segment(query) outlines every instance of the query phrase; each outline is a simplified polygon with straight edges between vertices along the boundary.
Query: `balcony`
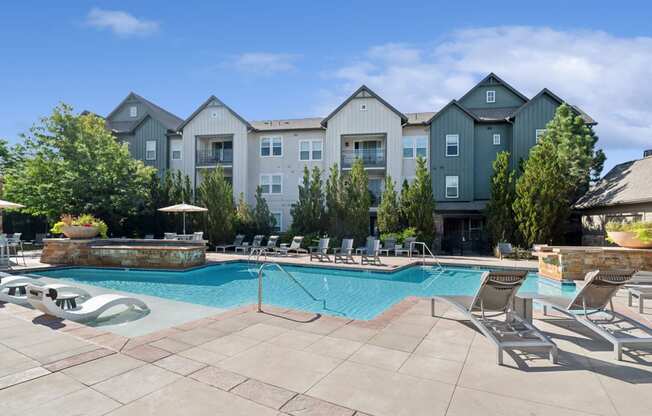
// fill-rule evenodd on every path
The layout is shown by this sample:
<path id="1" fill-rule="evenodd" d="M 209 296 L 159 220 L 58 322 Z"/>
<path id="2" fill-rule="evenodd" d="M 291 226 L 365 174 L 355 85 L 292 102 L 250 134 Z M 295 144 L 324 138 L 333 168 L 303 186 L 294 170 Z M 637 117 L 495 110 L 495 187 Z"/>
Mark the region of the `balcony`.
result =
<path id="1" fill-rule="evenodd" d="M 198 149 L 196 156 L 196 167 L 210 167 L 220 165 L 231 165 L 233 162 L 233 149 Z"/>
<path id="2" fill-rule="evenodd" d="M 384 148 L 377 148 L 373 149 L 364 149 L 342 150 L 342 169 L 350 169 L 353 165 L 356 159 L 361 159 L 365 168 L 386 168 L 386 156 Z"/>

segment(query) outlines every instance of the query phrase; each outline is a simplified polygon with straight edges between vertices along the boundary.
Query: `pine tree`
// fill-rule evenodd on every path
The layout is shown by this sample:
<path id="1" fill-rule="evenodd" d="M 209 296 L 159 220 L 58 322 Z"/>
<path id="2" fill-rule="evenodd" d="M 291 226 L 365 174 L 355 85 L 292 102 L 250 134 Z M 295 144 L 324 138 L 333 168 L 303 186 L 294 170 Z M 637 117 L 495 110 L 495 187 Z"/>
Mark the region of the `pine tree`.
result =
<path id="1" fill-rule="evenodd" d="M 343 218 L 345 214 L 344 210 L 343 193 L 343 184 L 339 172 L 338 164 L 334 164 L 330 169 L 329 176 L 326 185 L 326 224 L 328 231 L 331 236 L 339 236 L 343 234 Z"/>
<path id="2" fill-rule="evenodd" d="M 371 203 L 371 196 L 368 187 L 368 176 L 364 168 L 363 160 L 357 158 L 353 164 L 350 172 L 344 181 L 343 191 L 343 208 L 345 208 L 345 215 L 343 219 L 345 233 L 351 236 L 356 241 L 363 241 L 369 232 L 369 220 L 370 222 L 369 210 Z M 342 237 L 344 233 L 337 236 Z"/>
<path id="3" fill-rule="evenodd" d="M 235 209 L 235 232 L 246 235 L 251 235 L 256 231 L 254 230 L 255 226 L 254 215 L 250 206 L 246 203 L 243 192 L 241 192 L 238 199 L 238 202 Z"/>
<path id="4" fill-rule="evenodd" d="M 198 198 L 201 205 L 208 209 L 205 219 L 206 226 L 205 230 L 209 241 L 213 244 L 220 244 L 231 240 L 233 236 L 234 226 L 234 211 L 233 192 L 231 184 L 227 181 L 224 175 L 223 167 L 219 167 L 211 171 L 205 176 L 198 190 Z"/>
<path id="5" fill-rule="evenodd" d="M 435 203 L 432 187 L 432 180 L 428 169 L 426 160 L 418 156 L 417 160 L 416 175 L 414 183 L 410 186 L 407 195 L 407 200 L 405 204 L 405 208 L 407 213 L 406 217 L 409 225 L 417 230 L 417 234 L 420 239 L 430 245 L 434 239 L 435 229 L 434 219 Z"/>
<path id="6" fill-rule="evenodd" d="M 299 190 L 299 197 L 296 203 L 292 204 L 291 213 L 293 220 L 292 227 L 292 231 L 297 234 L 308 234 L 322 231 L 323 226 L 324 208 L 324 197 L 322 191 L 321 172 L 319 168 L 315 166 L 312 171 L 312 175 L 306 166 L 304 169 L 302 184 L 298 186 Z"/>
<path id="7" fill-rule="evenodd" d="M 262 195 L 262 189 L 259 185 L 257 188 L 255 197 L 256 203 L 254 210 L 254 221 L 256 233 L 266 235 L 270 234 L 276 223 L 274 216 L 270 212 L 266 199 Z"/>
<path id="8" fill-rule="evenodd" d="M 378 228 L 381 233 L 394 233 L 399 231 L 401 227 L 400 220 L 400 209 L 395 188 L 395 183 L 389 175 L 385 178 L 385 188 L 383 192 L 377 214 L 377 220 Z"/>
<path id="9" fill-rule="evenodd" d="M 503 242 L 514 242 L 516 227 L 514 220 L 513 206 L 515 198 L 515 172 L 510 169 L 510 153 L 506 151 L 498 153 L 493 163 L 493 172 L 490 182 L 490 189 L 491 193 L 490 200 L 486 208 L 486 213 L 489 230 L 494 243 Z"/>
<path id="10" fill-rule="evenodd" d="M 400 212 L 399 212 L 401 228 L 405 228 L 409 227 L 409 223 L 407 217 L 410 210 L 409 208 L 410 198 L 409 194 L 410 188 L 408 181 L 404 180 L 402 184 L 401 193 L 400 191 L 399 208 Z"/>

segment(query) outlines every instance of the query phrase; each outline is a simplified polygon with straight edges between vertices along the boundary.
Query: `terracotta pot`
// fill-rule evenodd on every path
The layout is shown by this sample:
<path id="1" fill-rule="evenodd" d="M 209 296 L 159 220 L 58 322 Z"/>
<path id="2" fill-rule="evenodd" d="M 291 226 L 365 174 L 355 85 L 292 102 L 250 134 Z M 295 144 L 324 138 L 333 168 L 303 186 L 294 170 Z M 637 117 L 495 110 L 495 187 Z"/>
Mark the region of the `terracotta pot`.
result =
<path id="1" fill-rule="evenodd" d="M 636 237 L 636 233 L 632 232 L 618 231 L 607 232 L 609 238 L 620 247 L 639 249 L 652 249 L 652 242 L 642 242 Z"/>
<path id="2" fill-rule="evenodd" d="M 62 229 L 64 235 L 71 239 L 88 239 L 96 237 L 99 233 L 99 229 L 94 226 L 86 227 L 88 226 L 64 226 Z"/>

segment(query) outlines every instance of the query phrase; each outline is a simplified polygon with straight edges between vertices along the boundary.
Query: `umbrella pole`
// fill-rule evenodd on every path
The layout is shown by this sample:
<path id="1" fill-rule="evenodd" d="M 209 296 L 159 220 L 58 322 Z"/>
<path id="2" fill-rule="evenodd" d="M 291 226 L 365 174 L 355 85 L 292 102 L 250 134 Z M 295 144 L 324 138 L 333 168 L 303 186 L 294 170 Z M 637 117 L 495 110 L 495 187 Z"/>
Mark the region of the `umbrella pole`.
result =
<path id="1" fill-rule="evenodd" d="M 183 233 L 185 236 L 186 232 L 186 214 L 187 213 L 183 212 Z"/>

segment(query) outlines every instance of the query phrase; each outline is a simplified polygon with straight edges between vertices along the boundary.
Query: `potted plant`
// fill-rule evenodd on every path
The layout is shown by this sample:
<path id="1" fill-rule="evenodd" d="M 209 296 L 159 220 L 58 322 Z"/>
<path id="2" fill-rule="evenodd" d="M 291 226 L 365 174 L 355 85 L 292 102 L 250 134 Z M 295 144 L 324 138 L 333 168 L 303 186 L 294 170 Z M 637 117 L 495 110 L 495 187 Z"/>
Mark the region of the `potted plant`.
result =
<path id="1" fill-rule="evenodd" d="M 63 234 L 67 237 L 73 239 L 88 239 L 93 238 L 99 235 L 103 238 L 107 238 L 107 232 L 108 228 L 105 222 L 89 214 L 83 214 L 75 218 L 73 215 L 63 215 L 60 221 L 58 222 L 52 227 L 51 232 L 55 234 Z"/>
<path id="2" fill-rule="evenodd" d="M 634 221 L 630 222 L 608 222 L 605 227 L 607 234 L 607 240 L 621 247 L 641 249 L 647 249 L 652 248 L 652 222 Z"/>

